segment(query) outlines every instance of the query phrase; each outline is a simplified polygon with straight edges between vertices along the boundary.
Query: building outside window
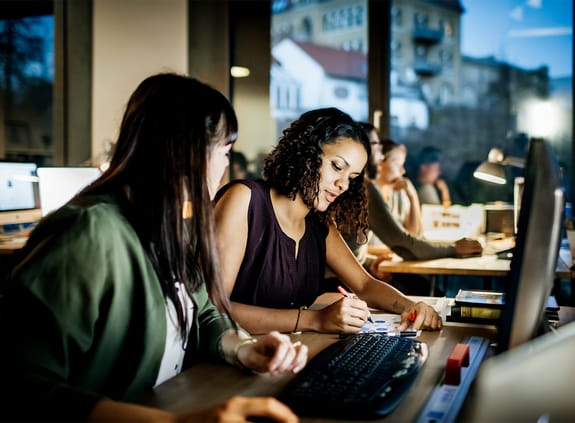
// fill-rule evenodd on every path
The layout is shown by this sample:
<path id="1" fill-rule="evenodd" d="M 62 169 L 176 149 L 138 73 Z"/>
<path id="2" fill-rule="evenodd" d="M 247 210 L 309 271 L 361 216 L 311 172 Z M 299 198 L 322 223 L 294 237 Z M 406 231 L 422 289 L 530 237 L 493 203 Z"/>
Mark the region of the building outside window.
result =
<path id="1" fill-rule="evenodd" d="M 566 191 L 570 194 L 573 177 L 572 148 L 572 128 L 573 6 L 571 0 L 496 2 L 480 0 L 393 0 L 389 11 L 391 20 L 390 69 L 370 69 L 371 72 L 388 72 L 390 78 L 389 115 L 390 128 L 387 136 L 407 145 L 408 165 L 423 146 L 432 145 L 442 149 L 444 176 L 452 188 L 454 200 L 462 204 L 498 201 L 513 202 L 512 184 L 502 187 L 483 186 L 470 179 L 475 165 L 484 160 L 492 147 L 500 147 L 509 155 L 525 155 L 525 138 L 542 136 L 549 140 L 563 168 Z M 281 2 L 284 7 L 273 7 L 272 31 L 304 16 L 309 17 L 321 31 L 311 31 L 303 45 L 297 34 L 272 40 L 272 87 L 279 83 L 289 83 L 300 88 L 299 104 L 287 114 L 272 102 L 272 112 L 277 118 L 278 134 L 293 119 L 312 107 L 337 106 L 359 120 L 369 120 L 367 103 L 370 91 L 367 85 L 368 22 L 369 2 L 365 0 L 325 0 L 307 2 L 301 6 L 296 2 Z M 347 10 L 363 10 L 361 25 L 351 25 L 347 19 L 335 19 Z M 353 56 L 351 51 L 343 52 L 340 46 L 350 46 L 359 34 L 363 38 L 363 56 Z M 336 60 L 352 63 L 347 74 L 335 72 Z M 274 79 L 274 75 L 282 75 L 281 82 Z"/>

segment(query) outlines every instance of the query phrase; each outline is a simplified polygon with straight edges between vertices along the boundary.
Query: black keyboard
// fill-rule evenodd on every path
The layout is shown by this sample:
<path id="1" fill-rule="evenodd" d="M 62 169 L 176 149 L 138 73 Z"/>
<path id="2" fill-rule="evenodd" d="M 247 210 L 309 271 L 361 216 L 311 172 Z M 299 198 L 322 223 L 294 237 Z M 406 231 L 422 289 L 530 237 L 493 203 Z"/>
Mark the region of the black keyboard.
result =
<path id="1" fill-rule="evenodd" d="M 427 358 L 427 345 L 414 339 L 380 334 L 357 334 L 348 336 L 327 347 L 311 359 L 303 370 L 292 379 L 277 398 L 290 406 L 299 415 L 331 417 L 371 418 L 385 416 L 395 409 L 406 394 Z"/>

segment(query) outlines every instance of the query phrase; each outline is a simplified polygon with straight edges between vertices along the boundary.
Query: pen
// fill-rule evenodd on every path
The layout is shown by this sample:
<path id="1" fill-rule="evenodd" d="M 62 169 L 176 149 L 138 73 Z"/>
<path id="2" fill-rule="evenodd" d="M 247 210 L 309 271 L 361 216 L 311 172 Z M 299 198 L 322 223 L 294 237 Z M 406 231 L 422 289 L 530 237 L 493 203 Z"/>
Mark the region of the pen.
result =
<path id="1" fill-rule="evenodd" d="M 344 289 L 340 284 L 338 287 L 338 291 L 344 296 L 349 298 L 353 298 L 351 294 Z M 369 315 L 368 313 L 368 317 L 367 319 L 370 323 L 374 323 L 372 318 L 370 313 Z"/>
<path id="2" fill-rule="evenodd" d="M 393 331 L 388 331 L 387 334 L 389 336 L 410 337 L 414 337 L 418 336 L 418 331 L 412 330 L 407 330 L 403 331 L 391 330 Z"/>

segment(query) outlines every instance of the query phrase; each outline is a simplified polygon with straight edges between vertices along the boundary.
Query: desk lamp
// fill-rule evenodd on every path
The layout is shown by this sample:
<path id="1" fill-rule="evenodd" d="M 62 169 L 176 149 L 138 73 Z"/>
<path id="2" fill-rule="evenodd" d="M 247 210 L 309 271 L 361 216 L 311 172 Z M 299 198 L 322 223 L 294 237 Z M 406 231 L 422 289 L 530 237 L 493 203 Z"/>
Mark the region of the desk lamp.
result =
<path id="1" fill-rule="evenodd" d="M 502 185 L 506 183 L 506 179 L 503 166 L 508 165 L 523 168 L 525 165 L 525 160 L 520 158 L 509 156 L 505 157 L 502 150 L 498 148 L 493 148 L 489 151 L 488 160 L 480 164 L 474 172 L 473 176 L 478 179 L 497 184 Z"/>

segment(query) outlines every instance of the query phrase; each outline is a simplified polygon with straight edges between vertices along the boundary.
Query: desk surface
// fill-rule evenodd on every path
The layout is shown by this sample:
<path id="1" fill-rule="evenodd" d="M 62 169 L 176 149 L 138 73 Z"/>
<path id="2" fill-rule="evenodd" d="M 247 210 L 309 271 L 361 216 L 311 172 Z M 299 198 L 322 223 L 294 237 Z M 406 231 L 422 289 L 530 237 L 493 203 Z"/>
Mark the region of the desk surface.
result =
<path id="1" fill-rule="evenodd" d="M 184 412 L 226 399 L 233 395 L 258 396 L 278 394 L 292 376 L 286 375 L 274 377 L 267 375 L 246 374 L 235 368 L 223 364 L 203 363 L 191 368 L 155 388 L 151 393 L 139 402 L 175 412 Z M 496 327 L 447 323 L 439 332 L 423 332 L 419 339 L 429 345 L 429 357 L 417 380 L 398 408 L 390 415 L 380 420 L 381 422 L 413 421 L 426 402 L 433 389 L 442 378 L 446 360 L 457 343 L 467 336 L 480 336 L 490 339 L 495 339 Z M 338 339 L 338 335 L 311 333 L 304 333 L 300 335 L 292 335 L 292 339 L 298 339 L 308 345 L 311 356 Z M 562 306 L 560 314 L 562 324 L 575 320 L 575 309 Z M 302 422 L 343 422 L 343 420 L 334 420 L 319 418 L 302 418 Z M 370 420 L 371 423 L 379 420 Z"/>
<path id="2" fill-rule="evenodd" d="M 11 254 L 23 248 L 27 240 L 27 237 L 20 238 L 16 238 L 0 242 L 0 254 Z"/>
<path id="3" fill-rule="evenodd" d="M 0 254 L 11 254 L 23 248 L 27 241 L 30 230 L 24 230 L 14 234 L 7 235 L 3 233 L 0 233 Z"/>
<path id="4" fill-rule="evenodd" d="M 511 260 L 499 259 L 494 255 L 484 255 L 479 257 L 459 258 L 445 258 L 430 260 L 408 261 L 399 259 L 380 263 L 380 269 L 387 272 L 396 273 L 424 274 L 429 275 L 461 275 L 501 277 L 506 276 L 510 269 L 510 264 Z M 570 270 L 569 260 L 571 256 L 569 250 L 562 249 L 558 258 L 556 270 L 556 276 L 560 278 L 575 278 L 575 273 Z"/>

